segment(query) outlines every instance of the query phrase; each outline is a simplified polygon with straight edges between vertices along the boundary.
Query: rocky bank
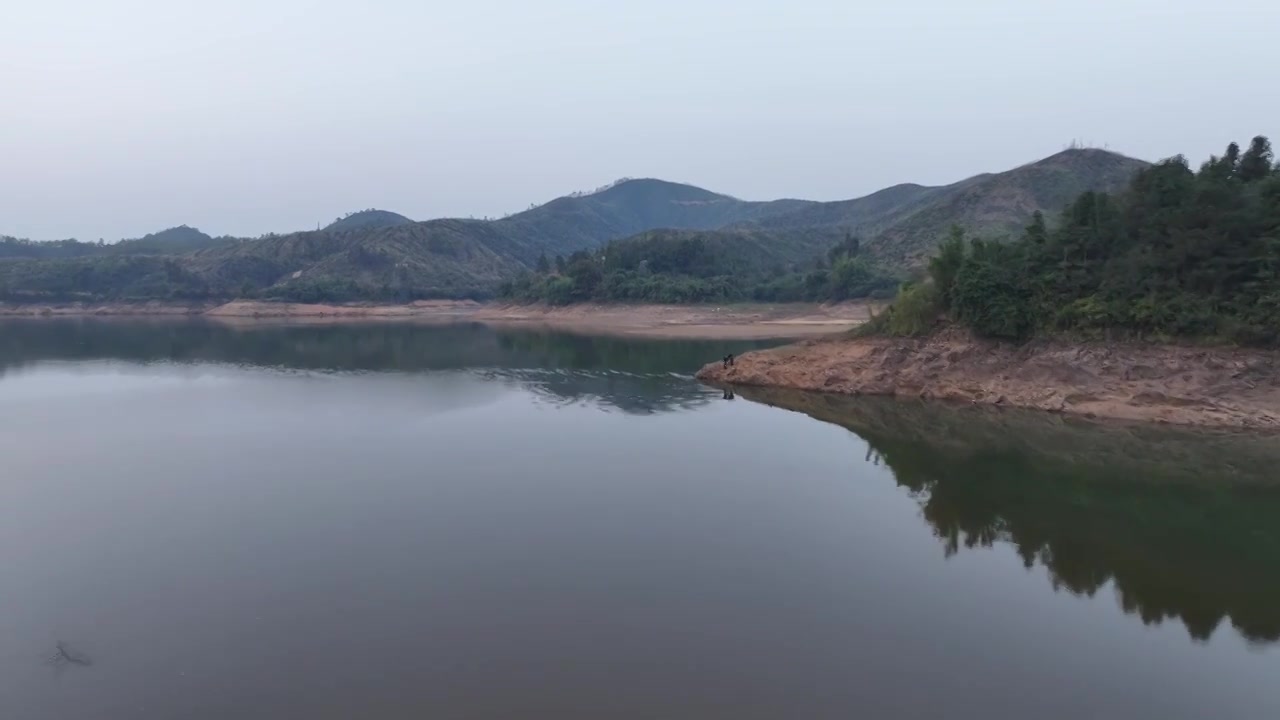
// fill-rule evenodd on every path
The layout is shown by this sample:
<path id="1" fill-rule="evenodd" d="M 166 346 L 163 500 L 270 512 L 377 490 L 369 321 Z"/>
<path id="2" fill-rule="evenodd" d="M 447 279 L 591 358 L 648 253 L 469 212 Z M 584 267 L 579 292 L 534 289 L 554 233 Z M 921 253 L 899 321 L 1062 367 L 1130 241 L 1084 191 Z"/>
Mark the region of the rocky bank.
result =
<path id="1" fill-rule="evenodd" d="M 1109 418 L 1152 421 L 1188 425 L 1280 429 L 1280 352 L 1234 348 L 1155 345 L 1140 343 L 1073 343 L 1049 339 L 1018 345 L 979 339 L 954 327 L 925 338 L 824 338 L 742 355 L 729 369 L 714 361 L 699 372 L 698 379 L 715 384 L 775 387 L 853 395 L 884 395 L 1002 405 Z"/>

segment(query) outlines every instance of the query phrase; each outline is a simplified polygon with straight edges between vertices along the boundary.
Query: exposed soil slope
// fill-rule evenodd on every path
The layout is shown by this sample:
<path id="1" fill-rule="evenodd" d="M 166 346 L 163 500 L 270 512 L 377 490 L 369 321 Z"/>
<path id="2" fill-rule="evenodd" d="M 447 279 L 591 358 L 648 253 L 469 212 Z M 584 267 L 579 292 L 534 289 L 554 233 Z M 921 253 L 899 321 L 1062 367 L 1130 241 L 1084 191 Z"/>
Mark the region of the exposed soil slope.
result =
<path id="1" fill-rule="evenodd" d="M 976 339 L 967 333 L 953 328 L 923 339 L 871 338 L 828 338 L 742 355 L 730 369 L 715 361 L 700 370 L 698 378 L 713 383 L 779 387 L 847 394 L 894 395 L 1013 406 L 1131 420 L 1149 420 L 1180 424 L 1280 429 L 1280 353 L 1260 350 L 1149 345 L 1137 343 L 1076 343 L 1040 341 L 1021 346 Z"/>

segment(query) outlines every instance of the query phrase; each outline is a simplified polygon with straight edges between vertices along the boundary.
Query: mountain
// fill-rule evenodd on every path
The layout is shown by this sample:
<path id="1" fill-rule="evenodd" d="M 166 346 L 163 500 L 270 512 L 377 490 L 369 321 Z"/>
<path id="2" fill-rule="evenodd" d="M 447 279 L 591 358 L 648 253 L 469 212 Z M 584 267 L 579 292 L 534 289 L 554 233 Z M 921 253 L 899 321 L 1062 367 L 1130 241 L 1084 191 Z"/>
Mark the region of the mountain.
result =
<path id="1" fill-rule="evenodd" d="M 269 237 L 193 254 L 188 265 L 213 288 L 225 293 L 255 293 L 269 297 L 304 302 L 368 299 L 401 301 L 422 298 L 484 296 L 491 293 L 498 283 L 521 272 L 526 266 L 513 256 L 512 241 L 489 222 L 464 220 L 440 220 L 383 227 L 368 233 L 315 231 Z"/>
<path id="2" fill-rule="evenodd" d="M 234 242 L 232 238 L 214 238 L 197 229 L 184 225 L 175 227 L 146 235 L 142 238 L 123 240 L 108 247 L 111 252 L 118 254 L 180 254 L 204 249 Z"/>
<path id="3" fill-rule="evenodd" d="M 600 246 L 609 241 L 656 229 L 710 230 L 763 219 L 799 210 L 814 204 L 809 201 L 788 199 L 765 202 L 745 201 L 692 186 L 652 179 L 633 179 L 620 181 L 595 193 L 562 197 L 545 204 L 494 222 L 502 233 L 519 240 L 527 247 L 520 256 L 530 263 L 543 253 L 553 256 Z"/>
<path id="4" fill-rule="evenodd" d="M 214 238 L 194 228 L 183 225 L 147 235 L 141 238 L 123 240 L 113 244 L 82 242 L 73 239 L 40 242 L 0 236 L 0 259 L 64 259 L 112 255 L 178 255 L 218 246 L 239 242 L 236 238 L 224 237 Z"/>
<path id="5" fill-rule="evenodd" d="M 650 179 L 624 180 L 594 193 L 566 196 L 500 220 L 441 219 L 388 225 L 364 230 L 333 228 L 258 239 L 195 254 L 192 268 L 212 286 L 228 293 L 251 289 L 269 296 L 299 301 L 370 299 L 400 300 L 427 297 L 488 296 L 501 282 L 531 268 L 541 256 L 568 255 L 579 250 L 597 248 L 611 241 L 657 229 L 693 230 L 712 229 L 766 218 L 806 207 L 811 202 L 796 200 L 748 202 L 687 185 Z M 775 254 L 784 259 L 810 254 L 810 236 L 791 236 L 778 243 Z"/>
<path id="6" fill-rule="evenodd" d="M 186 225 L 108 246 L 70 241 L 39 243 L 0 237 L 0 299 L 136 299 L 148 297 L 260 297 L 305 301 L 376 300 L 397 301 L 433 297 L 483 297 L 492 295 L 501 283 L 534 268 L 543 256 L 552 259 L 634 236 L 646 252 L 698 245 L 706 257 L 718 258 L 730 275 L 745 267 L 753 273 L 804 272 L 849 232 L 863 237 L 862 252 L 879 272 L 894 272 L 920 265 L 954 223 L 980 236 L 1016 233 L 1040 209 L 1052 220 L 1080 191 L 1118 189 L 1144 162 L 1099 150 L 1072 150 L 1002 173 L 981 175 L 946 186 L 897 185 L 855 200 L 820 202 L 788 199 L 765 202 L 744 201 L 689 185 L 650 179 L 623 180 L 591 193 L 568 195 L 499 220 L 440 219 L 418 222 L 380 209 L 355 212 L 323 229 L 254 239 L 214 238 Z"/>
<path id="7" fill-rule="evenodd" d="M 873 254 L 894 264 L 916 266 L 928 258 L 952 225 L 960 225 L 972 236 L 997 238 L 1018 236 L 1036 211 L 1042 212 L 1051 223 L 1056 222 L 1062 211 L 1080 194 L 1087 191 L 1116 192 L 1126 187 L 1137 171 L 1150 165 L 1143 161 L 1097 149 L 1077 149 L 1062 152 L 1043 160 L 1002 173 L 977 177 L 950 187 L 905 215 L 883 231 L 869 247 Z"/>
<path id="8" fill-rule="evenodd" d="M 815 203 L 792 212 L 784 213 L 758 221 L 754 225 L 770 230 L 821 227 L 843 227 L 853 229 L 869 238 L 896 221 L 953 186 L 933 187 L 907 183 L 893 186 L 860 198 L 841 201 Z"/>
<path id="9" fill-rule="evenodd" d="M 407 217 L 393 212 L 375 209 L 368 209 L 349 214 L 336 220 L 324 228 L 325 231 L 334 232 L 365 231 L 410 224 L 415 222 Z"/>
<path id="10" fill-rule="evenodd" d="M 1124 188 L 1137 171 L 1150 163 L 1100 149 L 1069 149 L 1044 159 L 1005 172 L 978 175 L 947 186 L 898 185 L 858 199 L 816 204 L 756 222 L 763 229 L 785 229 L 838 226 L 847 228 L 868 240 L 867 249 L 875 256 L 894 266 L 917 267 L 929 256 L 954 224 L 965 228 L 970 235 L 995 238 L 1017 235 L 1038 210 L 1052 221 L 1081 193 L 1089 190 L 1111 192 Z"/>

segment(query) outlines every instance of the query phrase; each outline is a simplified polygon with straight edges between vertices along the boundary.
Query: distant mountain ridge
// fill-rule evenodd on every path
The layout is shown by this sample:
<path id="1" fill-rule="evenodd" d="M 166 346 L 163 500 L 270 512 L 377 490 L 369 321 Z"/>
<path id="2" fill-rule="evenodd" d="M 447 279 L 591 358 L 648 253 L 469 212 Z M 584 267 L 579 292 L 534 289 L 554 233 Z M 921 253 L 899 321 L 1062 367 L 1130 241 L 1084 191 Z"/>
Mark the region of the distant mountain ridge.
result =
<path id="1" fill-rule="evenodd" d="M 185 225 L 181 225 L 147 235 L 141 238 L 123 240 L 109 247 L 115 253 L 160 254 L 182 254 L 233 242 L 232 238 L 215 238 L 195 228 Z"/>
<path id="2" fill-rule="evenodd" d="M 226 237 L 214 238 L 192 227 L 181 225 L 138 238 L 122 240 L 113 244 L 82 242 L 73 239 L 41 242 L 0 236 L 0 259 L 61 259 L 110 255 L 179 255 L 240 241 L 236 238 Z"/>
<path id="3" fill-rule="evenodd" d="M 565 196 L 499 220 L 438 219 L 416 222 L 390 211 L 366 210 L 343 217 L 323 229 L 249 239 L 215 238 L 185 226 L 105 247 L 90 243 L 30 243 L 10 239 L 0 243 L 0 296 L 12 299 L 140 299 L 157 295 L 177 297 L 261 297 L 308 301 L 374 300 L 393 301 L 433 297 L 486 297 L 500 284 L 532 268 L 539 260 L 595 248 L 659 230 L 704 232 L 706 240 L 726 249 L 748 237 L 752 257 L 773 263 L 822 254 L 822 248 L 848 232 L 862 236 L 864 249 L 884 265 L 907 270 L 920 265 L 953 223 L 965 226 L 975 235 L 1007 235 L 1025 225 L 1037 209 L 1052 218 L 1082 190 L 1115 190 L 1146 163 L 1105 151 L 1072 149 L 1005 172 L 979 175 L 947 186 L 897 185 L 851 201 L 821 202 L 803 200 L 745 201 L 690 185 L 651 179 L 624 180 L 592 193 Z M 101 265 L 101 255 L 124 258 L 164 255 L 164 262 L 130 261 L 110 270 Z M 145 282 L 129 273 L 146 273 Z"/>
<path id="4" fill-rule="evenodd" d="M 332 232 L 344 232 L 366 230 L 371 230 L 414 223 L 414 221 L 407 217 L 393 212 L 375 209 L 368 209 L 351 213 L 331 223 L 323 229 Z"/>

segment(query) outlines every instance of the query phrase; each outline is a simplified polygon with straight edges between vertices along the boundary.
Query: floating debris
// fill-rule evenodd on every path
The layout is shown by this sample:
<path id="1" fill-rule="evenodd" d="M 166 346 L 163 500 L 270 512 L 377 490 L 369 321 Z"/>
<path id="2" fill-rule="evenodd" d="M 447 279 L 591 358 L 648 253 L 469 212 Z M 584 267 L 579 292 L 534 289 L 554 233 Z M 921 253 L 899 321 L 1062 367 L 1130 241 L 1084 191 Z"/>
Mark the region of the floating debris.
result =
<path id="1" fill-rule="evenodd" d="M 93 664 L 89 656 L 82 652 L 73 648 L 62 641 L 56 642 L 56 652 L 46 663 L 55 667 L 60 668 L 72 665 L 87 667 Z"/>

